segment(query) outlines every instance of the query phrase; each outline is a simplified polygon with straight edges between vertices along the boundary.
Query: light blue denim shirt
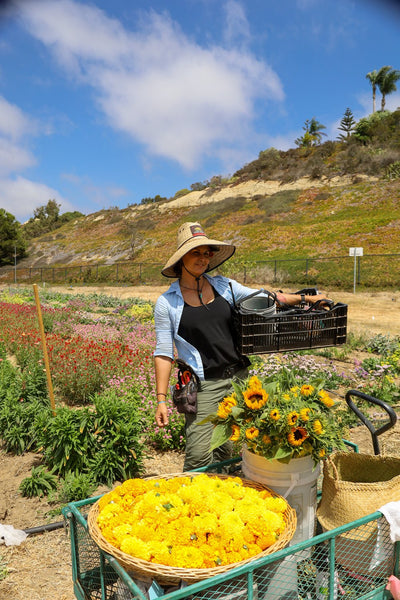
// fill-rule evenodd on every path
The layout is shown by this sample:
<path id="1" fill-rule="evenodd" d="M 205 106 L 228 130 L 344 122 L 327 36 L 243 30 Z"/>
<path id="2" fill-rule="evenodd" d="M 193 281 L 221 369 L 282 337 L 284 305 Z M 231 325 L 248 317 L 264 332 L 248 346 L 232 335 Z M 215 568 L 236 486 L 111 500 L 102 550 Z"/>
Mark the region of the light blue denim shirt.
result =
<path id="1" fill-rule="evenodd" d="M 174 359 L 174 343 L 179 357 L 191 366 L 200 379 L 204 381 L 204 373 L 203 366 L 200 354 L 196 348 L 190 344 L 178 334 L 179 327 L 184 305 L 184 302 L 179 283 L 177 279 L 165 293 L 160 296 L 156 302 L 154 315 L 156 335 L 156 348 L 153 356 L 164 356 Z M 242 285 L 235 281 L 219 275 L 213 276 L 205 274 L 204 276 L 220 295 L 233 306 L 233 301 L 231 289 L 229 283 L 232 285 L 235 302 L 239 302 L 247 296 L 257 290 Z"/>

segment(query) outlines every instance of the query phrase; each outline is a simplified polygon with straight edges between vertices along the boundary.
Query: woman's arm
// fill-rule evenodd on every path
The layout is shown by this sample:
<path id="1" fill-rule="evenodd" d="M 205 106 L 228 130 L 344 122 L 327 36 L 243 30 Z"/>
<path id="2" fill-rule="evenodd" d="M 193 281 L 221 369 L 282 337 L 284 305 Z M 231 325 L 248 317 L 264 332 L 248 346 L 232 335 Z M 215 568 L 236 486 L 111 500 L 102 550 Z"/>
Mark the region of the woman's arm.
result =
<path id="1" fill-rule="evenodd" d="M 327 296 L 324 294 L 309 295 L 307 294 L 294 294 L 281 292 L 277 292 L 276 297 L 278 304 L 297 305 L 303 302 L 309 304 L 313 304 L 320 300 L 327 300 Z"/>
<path id="2" fill-rule="evenodd" d="M 168 391 L 169 382 L 171 373 L 172 363 L 173 361 L 168 356 L 155 356 L 154 360 L 155 368 L 157 399 L 158 404 L 155 416 L 156 423 L 160 427 L 164 427 L 169 423 L 166 402 L 166 398 Z"/>

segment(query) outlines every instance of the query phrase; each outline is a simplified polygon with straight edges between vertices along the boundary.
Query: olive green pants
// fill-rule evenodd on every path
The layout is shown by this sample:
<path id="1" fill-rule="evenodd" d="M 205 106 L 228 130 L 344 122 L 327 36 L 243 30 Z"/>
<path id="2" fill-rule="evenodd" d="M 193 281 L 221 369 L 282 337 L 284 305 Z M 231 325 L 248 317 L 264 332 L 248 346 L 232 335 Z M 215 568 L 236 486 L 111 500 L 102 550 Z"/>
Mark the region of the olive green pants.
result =
<path id="1" fill-rule="evenodd" d="M 201 381 L 197 395 L 197 415 L 187 414 L 185 427 L 186 439 L 186 445 L 184 467 L 184 471 L 187 471 L 203 467 L 216 462 L 220 462 L 231 458 L 232 450 L 232 443 L 228 442 L 211 452 L 210 449 L 212 432 L 214 427 L 213 423 L 199 424 L 202 420 L 212 413 L 217 412 L 219 403 L 232 392 L 231 379 L 211 379 L 213 380 Z M 247 369 L 237 373 L 236 377 L 247 377 Z"/>

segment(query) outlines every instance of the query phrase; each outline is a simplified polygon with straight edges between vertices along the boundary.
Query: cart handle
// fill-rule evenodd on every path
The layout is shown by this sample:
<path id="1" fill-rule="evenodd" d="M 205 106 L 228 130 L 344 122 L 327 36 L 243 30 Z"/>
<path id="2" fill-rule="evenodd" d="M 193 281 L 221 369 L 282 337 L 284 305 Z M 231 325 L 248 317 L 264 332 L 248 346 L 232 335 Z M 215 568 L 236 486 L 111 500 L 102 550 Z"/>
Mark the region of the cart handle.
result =
<path id="1" fill-rule="evenodd" d="M 375 456 L 380 454 L 380 449 L 378 441 L 378 436 L 392 428 L 397 423 L 397 416 L 393 408 L 386 403 L 378 399 L 357 390 L 349 390 L 345 396 L 345 400 L 350 408 L 366 426 L 371 433 L 374 451 Z M 360 398 L 378 406 L 384 409 L 391 420 L 378 429 L 376 430 L 373 425 L 354 403 L 351 398 L 353 396 Z"/>

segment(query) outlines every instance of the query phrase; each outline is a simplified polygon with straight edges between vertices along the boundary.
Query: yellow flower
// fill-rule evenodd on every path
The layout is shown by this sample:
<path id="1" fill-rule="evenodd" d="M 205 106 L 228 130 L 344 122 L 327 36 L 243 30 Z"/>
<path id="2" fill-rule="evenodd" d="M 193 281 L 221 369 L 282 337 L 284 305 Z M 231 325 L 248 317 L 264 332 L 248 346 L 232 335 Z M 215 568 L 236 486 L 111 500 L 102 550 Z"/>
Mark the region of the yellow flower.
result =
<path id="1" fill-rule="evenodd" d="M 254 425 L 246 430 L 245 435 L 247 439 L 251 440 L 255 438 L 259 435 L 259 431 Z"/>
<path id="2" fill-rule="evenodd" d="M 309 396 L 312 395 L 315 389 L 312 385 L 306 384 L 305 384 L 301 387 L 300 391 L 301 395 L 305 396 Z"/>
<path id="3" fill-rule="evenodd" d="M 266 446 L 267 445 L 271 444 L 271 439 L 269 435 L 265 434 L 264 434 L 262 438 L 262 444 L 263 442 Z"/>
<path id="4" fill-rule="evenodd" d="M 306 422 L 308 421 L 310 417 L 311 409 L 307 407 L 300 409 L 300 420 L 304 421 L 302 422 Z"/>
<path id="5" fill-rule="evenodd" d="M 234 424 L 232 426 L 232 434 L 230 438 L 229 439 L 234 442 L 238 441 L 240 438 L 240 428 L 238 425 Z"/>
<path id="6" fill-rule="evenodd" d="M 291 388 L 290 387 L 290 392 L 296 397 L 297 397 L 300 390 L 299 386 L 295 386 Z"/>
<path id="7" fill-rule="evenodd" d="M 286 393 L 282 395 L 283 400 L 288 401 L 292 400 L 291 399 L 291 398 L 290 394 L 289 394 Z"/>
<path id="8" fill-rule="evenodd" d="M 249 388 L 261 390 L 262 388 L 262 383 L 257 376 L 252 376 L 249 381 Z"/>
<path id="9" fill-rule="evenodd" d="M 279 420 L 281 416 L 278 409 L 275 409 L 270 412 L 270 418 L 275 421 L 277 421 Z"/>
<path id="10" fill-rule="evenodd" d="M 252 410 L 259 409 L 264 406 L 268 399 L 268 394 L 261 388 L 253 388 L 249 387 L 248 389 L 243 392 L 243 395 L 246 406 Z"/>
<path id="11" fill-rule="evenodd" d="M 289 413 L 287 417 L 287 421 L 289 425 L 295 425 L 299 417 L 299 413 L 295 412 L 297 411 L 293 411 Z"/>
<path id="12" fill-rule="evenodd" d="M 228 405 L 232 406 L 236 406 L 237 404 L 236 397 L 235 399 L 234 395 L 230 395 L 232 396 L 225 397 L 224 400 Z"/>
<path id="13" fill-rule="evenodd" d="M 293 428 L 289 433 L 287 437 L 289 442 L 291 446 L 299 446 L 307 439 L 308 435 L 307 431 L 304 428 L 300 427 L 296 427 L 298 428 Z"/>
<path id="14" fill-rule="evenodd" d="M 324 448 L 320 449 L 319 453 L 319 457 L 321 458 L 325 457 L 326 452 Z"/>
<path id="15" fill-rule="evenodd" d="M 329 408 L 333 406 L 335 403 L 334 401 L 325 390 L 321 390 L 318 394 L 320 400 L 325 406 Z"/>
<path id="16" fill-rule="evenodd" d="M 317 420 L 314 421 L 313 426 L 313 430 L 316 435 L 320 435 L 320 434 L 324 433 L 323 427 L 321 421 L 317 419 Z"/>

